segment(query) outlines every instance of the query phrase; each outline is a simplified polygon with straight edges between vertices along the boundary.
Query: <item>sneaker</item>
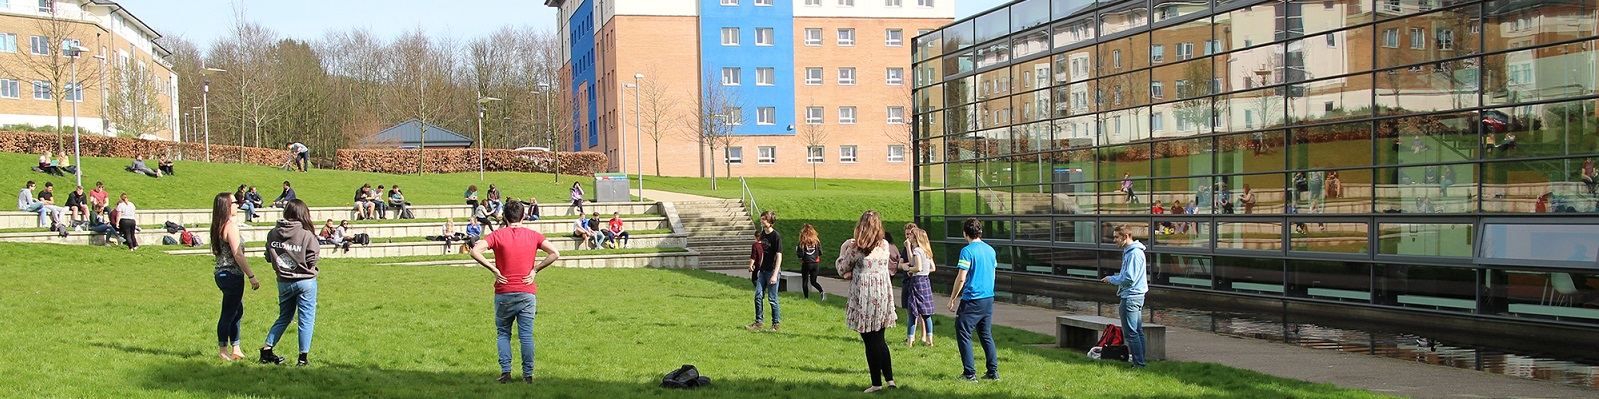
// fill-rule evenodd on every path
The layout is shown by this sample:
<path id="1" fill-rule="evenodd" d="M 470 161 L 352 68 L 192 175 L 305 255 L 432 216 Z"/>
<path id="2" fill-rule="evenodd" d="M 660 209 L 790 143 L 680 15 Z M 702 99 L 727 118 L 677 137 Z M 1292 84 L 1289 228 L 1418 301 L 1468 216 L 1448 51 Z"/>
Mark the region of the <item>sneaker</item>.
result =
<path id="1" fill-rule="evenodd" d="M 983 379 L 988 380 L 999 381 L 1000 379 L 997 373 L 988 373 L 981 377 Z"/>
<path id="2" fill-rule="evenodd" d="M 304 366 L 308 366 L 308 353 L 302 353 L 298 355 L 298 360 L 296 366 L 302 367 Z"/>
<path id="3" fill-rule="evenodd" d="M 823 292 L 821 292 L 821 301 L 825 302 L 827 299 L 827 293 Z"/>
<path id="4" fill-rule="evenodd" d="M 263 364 L 283 364 L 286 360 L 285 358 L 275 355 L 271 349 L 265 348 L 260 350 L 259 362 Z"/>
<path id="5" fill-rule="evenodd" d="M 765 326 L 761 323 L 757 322 L 752 324 L 745 327 L 748 330 L 754 331 L 758 331 L 762 330 Z"/>
<path id="6" fill-rule="evenodd" d="M 533 384 L 534 380 L 532 376 L 524 376 L 523 379 L 525 383 L 529 384 Z"/>
<path id="7" fill-rule="evenodd" d="M 958 377 L 959 380 L 961 380 L 969 382 L 973 382 L 977 381 L 977 379 L 975 375 L 971 374 L 963 374 Z"/>
<path id="8" fill-rule="evenodd" d="M 771 326 L 771 330 L 775 332 L 775 331 L 779 331 L 780 327 L 780 323 L 775 323 Z"/>
<path id="9" fill-rule="evenodd" d="M 501 384 L 510 383 L 512 380 L 512 374 L 508 372 L 504 372 L 495 380 Z"/>

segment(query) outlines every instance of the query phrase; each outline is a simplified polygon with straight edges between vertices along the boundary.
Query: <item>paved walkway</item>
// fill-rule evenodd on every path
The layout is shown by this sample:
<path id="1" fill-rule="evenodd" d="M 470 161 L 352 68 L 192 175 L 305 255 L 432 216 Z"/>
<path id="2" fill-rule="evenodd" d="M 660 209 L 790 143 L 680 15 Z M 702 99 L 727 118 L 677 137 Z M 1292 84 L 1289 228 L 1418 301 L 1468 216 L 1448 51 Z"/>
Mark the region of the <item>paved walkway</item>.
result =
<path id="1" fill-rule="evenodd" d="M 1281 377 L 1336 385 L 1340 387 L 1365 390 L 1382 394 L 1420 398 L 1599 398 L 1599 390 L 1495 374 L 1368 355 L 1309 348 L 1261 340 L 1228 337 L 1203 331 L 1167 326 L 1167 354 L 1169 360 L 1215 363 Z M 1055 335 L 1055 316 L 1064 314 L 1056 310 L 996 302 L 994 323 L 1051 336 Z M 843 280 L 823 278 L 819 282 L 830 293 L 848 293 L 848 287 Z M 743 278 L 749 276 L 745 270 L 718 270 L 717 272 Z M 937 304 L 945 304 L 949 297 L 935 294 Z"/>

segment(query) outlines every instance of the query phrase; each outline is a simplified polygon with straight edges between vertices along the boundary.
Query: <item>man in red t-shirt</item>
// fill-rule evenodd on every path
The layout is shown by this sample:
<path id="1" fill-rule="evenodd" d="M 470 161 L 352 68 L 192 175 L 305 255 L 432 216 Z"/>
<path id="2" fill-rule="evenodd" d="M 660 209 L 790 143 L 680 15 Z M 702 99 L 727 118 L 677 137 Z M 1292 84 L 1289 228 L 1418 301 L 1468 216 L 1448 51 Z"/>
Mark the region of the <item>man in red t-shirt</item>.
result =
<path id="1" fill-rule="evenodd" d="M 608 222 L 609 231 L 607 234 L 613 243 L 619 241 L 622 248 L 630 247 L 630 234 L 624 228 L 624 222 L 620 217 L 619 212 L 614 212 L 613 217 Z"/>
<path id="2" fill-rule="evenodd" d="M 523 380 L 529 383 L 533 383 L 534 343 L 532 335 L 533 323 L 536 312 L 536 286 L 534 282 L 537 273 L 550 265 L 559 258 L 559 252 L 540 233 L 524 227 L 521 222 L 525 211 L 520 202 L 511 201 L 504 206 L 503 211 L 507 221 L 513 221 L 509 225 L 495 231 L 477 242 L 470 251 L 472 258 L 495 275 L 496 324 L 498 331 L 497 347 L 502 374 L 497 380 L 502 383 L 512 382 L 510 337 L 513 323 L 517 325 L 519 340 L 521 344 Z M 483 255 L 484 250 L 493 250 L 496 256 L 492 264 Z M 541 250 L 548 254 L 542 259 L 538 259 L 537 254 Z"/>

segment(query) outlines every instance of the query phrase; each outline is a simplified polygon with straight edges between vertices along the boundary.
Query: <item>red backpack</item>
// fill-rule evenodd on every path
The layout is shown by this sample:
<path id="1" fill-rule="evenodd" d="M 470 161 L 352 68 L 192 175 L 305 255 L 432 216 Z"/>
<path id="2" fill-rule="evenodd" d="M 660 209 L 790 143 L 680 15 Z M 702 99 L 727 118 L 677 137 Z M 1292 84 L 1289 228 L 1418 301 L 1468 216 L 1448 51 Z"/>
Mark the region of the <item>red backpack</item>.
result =
<path id="1" fill-rule="evenodd" d="M 1107 325 L 1102 332 L 1100 341 L 1094 346 L 1104 347 L 1125 345 L 1123 340 L 1122 329 L 1116 325 Z"/>
<path id="2" fill-rule="evenodd" d="M 193 247 L 201 245 L 196 238 L 190 231 L 185 230 L 181 232 L 179 242 L 180 240 L 181 245 Z"/>

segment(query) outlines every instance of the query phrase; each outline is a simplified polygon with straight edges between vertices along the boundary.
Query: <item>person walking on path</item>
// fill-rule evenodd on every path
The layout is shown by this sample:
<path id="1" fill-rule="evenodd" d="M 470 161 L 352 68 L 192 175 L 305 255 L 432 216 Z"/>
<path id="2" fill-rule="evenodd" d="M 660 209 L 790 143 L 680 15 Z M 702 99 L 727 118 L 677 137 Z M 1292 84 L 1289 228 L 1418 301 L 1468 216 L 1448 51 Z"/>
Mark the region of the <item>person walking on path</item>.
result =
<path id="1" fill-rule="evenodd" d="M 573 209 L 575 209 L 577 215 L 581 217 L 584 213 L 583 204 L 585 193 L 579 182 L 574 182 L 569 191 Z"/>
<path id="2" fill-rule="evenodd" d="M 507 383 L 512 381 L 511 369 L 512 351 L 510 340 L 512 328 L 515 323 L 521 346 L 523 381 L 533 383 L 535 345 L 533 330 L 537 306 L 535 276 L 560 258 L 559 251 L 541 234 L 522 225 L 524 209 L 519 202 L 510 202 L 503 209 L 508 225 L 473 244 L 470 254 L 477 263 L 492 272 L 495 277 L 494 292 L 498 359 L 501 371 L 498 382 Z M 492 250 L 496 256 L 491 264 L 482 254 L 487 250 Z M 539 260 L 536 253 L 542 249 L 547 255 Z"/>
<path id="3" fill-rule="evenodd" d="M 124 241 L 128 245 L 130 252 L 136 250 L 139 246 L 137 238 L 137 209 L 134 203 L 129 200 L 129 196 L 125 193 L 121 193 L 119 202 L 115 207 L 118 230 Z"/>
<path id="4" fill-rule="evenodd" d="M 796 248 L 796 256 L 801 262 L 801 280 L 800 284 L 805 298 L 809 299 L 809 291 L 813 287 L 819 292 L 822 301 L 826 301 L 827 295 L 817 281 L 820 260 L 822 256 L 818 234 L 811 224 L 807 223 L 802 226 L 800 233 L 799 244 Z"/>
<path id="5" fill-rule="evenodd" d="M 905 270 L 910 277 L 901 290 L 910 292 L 905 306 L 911 314 L 908 320 L 908 327 L 906 345 L 910 348 L 917 339 L 917 326 L 920 324 L 924 333 L 920 339 L 926 346 L 933 346 L 932 318 L 936 308 L 932 294 L 930 275 L 935 269 L 928 243 L 926 232 L 913 223 L 906 223 L 905 228 L 905 248 L 908 254 Z"/>
<path id="6" fill-rule="evenodd" d="M 309 149 L 303 144 L 298 142 L 294 142 L 287 145 L 287 149 L 291 152 L 293 162 L 298 171 L 302 173 L 306 172 L 309 167 Z"/>
<path id="7" fill-rule="evenodd" d="M 1118 286 L 1117 296 L 1121 298 L 1119 313 L 1124 340 L 1129 349 L 1132 367 L 1146 367 L 1144 333 L 1142 329 L 1142 312 L 1147 286 L 1147 267 L 1144 245 L 1133 239 L 1130 228 L 1125 225 L 1117 225 L 1113 229 L 1115 243 L 1124 250 L 1120 271 L 1117 275 L 1105 277 L 1102 281 Z"/>
<path id="8" fill-rule="evenodd" d="M 888 387 L 897 387 L 894 381 L 891 354 L 884 337 L 884 331 L 895 327 L 897 316 L 895 309 L 891 280 L 895 266 L 891 254 L 892 250 L 884 238 L 880 216 L 874 210 L 863 213 L 854 230 L 853 237 L 842 244 L 834 267 L 842 278 L 849 281 L 850 290 L 846 306 L 846 324 L 852 330 L 860 334 L 863 341 L 872 385 L 863 392 L 870 393 L 882 390 L 886 379 Z"/>
<path id="9" fill-rule="evenodd" d="M 745 328 L 756 331 L 763 329 L 763 300 L 770 303 L 772 318 L 771 330 L 776 331 L 780 330 L 781 315 L 777 292 L 779 272 L 778 267 L 781 263 L 781 241 L 780 234 L 774 229 L 775 219 L 775 213 L 769 210 L 762 213 L 760 218 L 761 226 L 759 241 L 762 253 L 761 260 L 755 284 L 755 295 L 754 299 L 755 315 L 755 322 Z"/>
<path id="10" fill-rule="evenodd" d="M 259 359 L 260 363 L 281 364 L 285 362 L 285 358 L 275 355 L 273 350 L 290 322 L 298 315 L 298 366 L 306 366 L 314 332 L 318 287 L 316 278 L 319 274 L 319 244 L 313 230 L 309 209 L 303 201 L 296 199 L 286 203 L 283 217 L 268 234 L 265 257 L 267 262 L 274 266 L 279 293 L 279 316 L 268 332 Z"/>
<path id="11" fill-rule="evenodd" d="M 997 380 L 997 354 L 991 331 L 995 272 L 997 264 L 995 249 L 982 240 L 982 223 L 975 218 L 967 218 L 963 224 L 963 234 L 969 243 L 961 252 L 957 265 L 959 269 L 948 306 L 950 310 L 956 312 L 956 338 L 963 364 L 963 372 L 959 378 L 968 381 L 976 381 L 972 340 L 972 334 L 976 329 L 985 352 L 987 373 L 983 375 L 984 379 Z"/>
<path id="12" fill-rule="evenodd" d="M 225 361 L 244 359 L 239 343 L 239 332 L 243 314 L 243 302 L 244 286 L 247 280 L 252 290 L 259 290 L 259 283 L 244 255 L 243 242 L 238 232 L 238 225 L 235 219 L 238 215 L 234 197 L 227 193 L 218 193 L 214 200 L 210 233 L 211 250 L 215 260 L 214 276 L 217 286 L 222 293 L 221 313 L 217 324 L 218 356 Z"/>

